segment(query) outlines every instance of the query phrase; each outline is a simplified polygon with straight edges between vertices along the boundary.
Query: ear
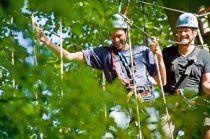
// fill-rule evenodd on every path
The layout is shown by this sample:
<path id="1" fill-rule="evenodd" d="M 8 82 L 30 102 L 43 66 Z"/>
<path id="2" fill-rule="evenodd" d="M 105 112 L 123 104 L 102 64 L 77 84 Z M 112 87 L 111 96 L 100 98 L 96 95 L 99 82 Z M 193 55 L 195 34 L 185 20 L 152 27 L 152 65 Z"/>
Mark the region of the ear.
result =
<path id="1" fill-rule="evenodd" d="M 193 29 L 193 33 L 194 37 L 196 37 L 198 33 L 198 29 Z"/>

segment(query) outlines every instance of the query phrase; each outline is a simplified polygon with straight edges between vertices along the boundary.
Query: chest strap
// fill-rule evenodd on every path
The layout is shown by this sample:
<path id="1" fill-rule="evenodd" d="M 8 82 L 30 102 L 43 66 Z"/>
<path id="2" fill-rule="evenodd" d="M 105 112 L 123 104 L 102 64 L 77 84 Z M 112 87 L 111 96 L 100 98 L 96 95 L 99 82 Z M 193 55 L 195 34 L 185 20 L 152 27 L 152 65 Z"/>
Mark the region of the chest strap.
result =
<path id="1" fill-rule="evenodd" d="M 175 59 L 173 63 L 174 65 L 175 75 L 176 81 L 175 90 L 179 89 L 183 89 L 184 88 L 186 84 L 190 74 L 193 66 L 196 61 L 197 61 L 197 57 L 199 53 L 200 49 L 199 48 L 195 48 L 195 49 L 191 57 L 189 58 L 191 59 L 188 59 L 187 67 L 184 73 L 185 74 L 180 75 L 182 76 L 180 77 L 178 65 L 178 58 Z"/>

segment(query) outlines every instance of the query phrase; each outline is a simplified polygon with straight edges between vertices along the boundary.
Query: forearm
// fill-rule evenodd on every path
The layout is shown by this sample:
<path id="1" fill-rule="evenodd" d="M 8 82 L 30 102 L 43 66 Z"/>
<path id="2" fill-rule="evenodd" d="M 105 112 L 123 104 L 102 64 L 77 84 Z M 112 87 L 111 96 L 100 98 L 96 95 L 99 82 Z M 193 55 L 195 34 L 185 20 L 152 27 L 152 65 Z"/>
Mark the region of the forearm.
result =
<path id="1" fill-rule="evenodd" d="M 202 87 L 204 92 L 208 95 L 210 95 L 210 73 L 204 73 L 202 76 Z"/>
<path id="2" fill-rule="evenodd" d="M 158 62 L 158 64 L 157 64 L 159 67 L 158 66 L 160 74 L 162 82 L 162 85 L 165 86 L 167 82 L 166 75 L 166 70 L 164 62 L 162 56 L 156 56 L 156 62 Z M 159 77 L 160 79 L 159 75 L 157 75 L 155 80 L 156 80 L 157 83 L 160 84 L 160 80 Z"/>
<path id="3" fill-rule="evenodd" d="M 205 82 L 202 87 L 204 92 L 206 95 L 210 95 L 210 82 Z"/>
<path id="4" fill-rule="evenodd" d="M 84 62 L 84 57 L 82 52 L 71 53 L 64 49 L 59 46 L 58 46 L 51 41 L 46 37 L 44 42 L 42 43 L 45 43 L 49 49 L 50 48 L 55 54 L 60 55 L 61 55 L 61 50 L 62 52 L 62 54 L 64 58 L 71 61 L 71 60 L 75 60 L 79 61 Z"/>

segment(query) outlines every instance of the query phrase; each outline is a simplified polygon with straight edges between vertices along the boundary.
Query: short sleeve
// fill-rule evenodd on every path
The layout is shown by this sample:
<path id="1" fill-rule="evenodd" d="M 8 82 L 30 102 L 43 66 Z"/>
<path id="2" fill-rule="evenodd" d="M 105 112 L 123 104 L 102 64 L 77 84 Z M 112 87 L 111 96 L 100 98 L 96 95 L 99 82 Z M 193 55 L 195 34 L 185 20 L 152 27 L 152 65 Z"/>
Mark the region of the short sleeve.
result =
<path id="1" fill-rule="evenodd" d="M 202 55 L 203 56 L 204 66 L 204 73 L 210 73 L 210 55 L 207 51 L 203 50 L 204 51 Z"/>

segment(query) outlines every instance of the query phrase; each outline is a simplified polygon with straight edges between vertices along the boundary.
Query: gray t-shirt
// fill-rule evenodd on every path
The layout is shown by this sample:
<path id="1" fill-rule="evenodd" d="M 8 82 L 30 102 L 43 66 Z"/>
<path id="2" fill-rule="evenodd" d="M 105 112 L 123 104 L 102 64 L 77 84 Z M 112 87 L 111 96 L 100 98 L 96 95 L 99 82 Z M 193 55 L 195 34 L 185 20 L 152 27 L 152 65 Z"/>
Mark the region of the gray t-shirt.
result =
<path id="1" fill-rule="evenodd" d="M 152 86 L 152 83 L 148 80 L 149 75 L 153 77 L 157 74 L 157 68 L 154 56 L 150 49 L 145 46 L 137 46 L 133 47 L 133 53 L 135 69 L 135 79 L 137 84 L 137 88 L 138 90 L 138 86 L 144 86 L 149 85 L 147 86 Z M 111 48 L 109 47 L 100 47 L 89 50 L 87 50 L 83 51 L 85 59 L 87 64 L 93 68 L 101 70 L 103 70 L 105 74 L 105 76 L 108 82 L 112 82 L 117 76 L 116 72 L 113 67 L 112 59 Z M 125 50 L 118 52 L 125 56 L 125 57 L 128 63 L 128 65 L 132 65 L 130 63 L 130 55 L 129 50 Z"/>
<path id="2" fill-rule="evenodd" d="M 163 57 L 166 67 L 167 84 L 164 88 L 165 92 L 170 93 L 175 93 L 175 87 L 176 83 L 174 66 L 173 64 L 174 60 L 178 58 L 178 67 L 180 76 L 183 74 L 186 68 L 186 66 L 188 63 L 189 58 L 192 57 L 193 52 L 186 57 L 181 56 L 178 52 L 178 46 L 170 46 L 172 47 L 165 48 L 163 51 Z M 195 62 L 193 66 L 185 87 L 185 89 L 189 90 L 192 92 L 198 93 L 201 82 L 202 74 L 206 73 L 210 73 L 210 54 L 206 51 L 202 49 L 201 48 L 197 57 L 197 61 Z"/>

